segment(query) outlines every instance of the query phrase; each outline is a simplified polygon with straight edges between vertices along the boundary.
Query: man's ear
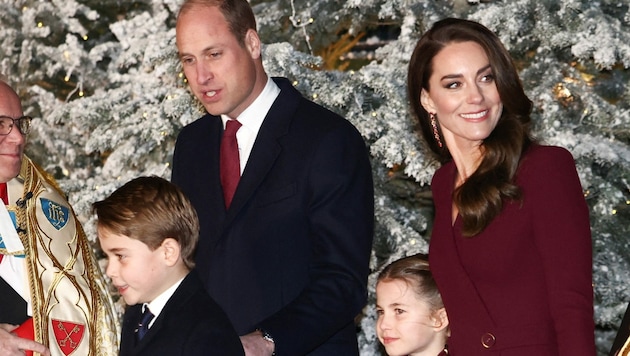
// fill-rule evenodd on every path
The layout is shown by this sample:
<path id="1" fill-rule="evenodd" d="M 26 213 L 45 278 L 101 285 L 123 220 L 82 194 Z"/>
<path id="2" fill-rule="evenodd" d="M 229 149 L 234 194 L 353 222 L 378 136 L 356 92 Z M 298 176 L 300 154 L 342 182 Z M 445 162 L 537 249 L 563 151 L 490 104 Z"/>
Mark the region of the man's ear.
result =
<path id="1" fill-rule="evenodd" d="M 424 89 L 421 90 L 420 98 L 420 102 L 424 109 L 429 113 L 435 113 L 436 111 L 435 106 L 432 99 L 430 97 L 428 92 Z"/>
<path id="2" fill-rule="evenodd" d="M 432 318 L 435 322 L 435 331 L 438 332 L 448 327 L 449 326 L 449 322 L 447 314 L 445 308 L 440 308 L 434 313 Z"/>
<path id="3" fill-rule="evenodd" d="M 256 59 L 260 58 L 261 54 L 261 42 L 257 32 L 253 29 L 249 29 L 245 35 L 244 43 L 246 48 L 250 54 L 252 59 Z"/>
<path id="4" fill-rule="evenodd" d="M 161 245 L 163 249 L 165 263 L 169 266 L 174 266 L 179 259 L 181 255 L 181 248 L 178 242 L 173 238 L 168 238 L 164 239 Z"/>

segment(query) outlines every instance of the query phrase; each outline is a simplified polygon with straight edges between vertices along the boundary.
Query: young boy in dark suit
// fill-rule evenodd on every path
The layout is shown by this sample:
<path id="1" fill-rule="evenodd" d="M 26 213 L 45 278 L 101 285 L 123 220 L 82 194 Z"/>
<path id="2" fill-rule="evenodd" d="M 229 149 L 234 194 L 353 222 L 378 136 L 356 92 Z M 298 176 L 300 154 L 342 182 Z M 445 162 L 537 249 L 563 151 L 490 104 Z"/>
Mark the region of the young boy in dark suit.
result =
<path id="1" fill-rule="evenodd" d="M 224 312 L 205 291 L 196 272 L 192 270 L 194 266 L 194 251 L 198 240 L 199 224 L 197 214 L 187 198 L 177 187 L 166 180 L 155 176 L 136 178 L 122 186 L 105 199 L 92 205 L 98 219 L 97 228 L 100 245 L 108 259 L 106 272 L 128 306 L 123 320 L 120 355 L 187 355 L 244 355 L 239 337 Z"/>

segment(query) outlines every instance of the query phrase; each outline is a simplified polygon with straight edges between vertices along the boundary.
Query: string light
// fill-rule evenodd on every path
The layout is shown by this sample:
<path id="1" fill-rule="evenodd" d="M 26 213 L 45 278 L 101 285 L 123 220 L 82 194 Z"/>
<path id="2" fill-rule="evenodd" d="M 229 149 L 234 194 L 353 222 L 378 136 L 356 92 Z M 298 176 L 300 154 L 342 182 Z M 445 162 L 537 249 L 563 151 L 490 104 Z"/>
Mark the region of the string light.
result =
<path id="1" fill-rule="evenodd" d="M 567 105 L 575 100 L 570 90 L 562 83 L 559 83 L 554 86 L 553 90 L 554 94 L 564 105 Z"/>
<path id="2" fill-rule="evenodd" d="M 42 22 L 38 22 L 37 25 L 38 28 L 42 28 L 43 27 L 43 23 Z"/>

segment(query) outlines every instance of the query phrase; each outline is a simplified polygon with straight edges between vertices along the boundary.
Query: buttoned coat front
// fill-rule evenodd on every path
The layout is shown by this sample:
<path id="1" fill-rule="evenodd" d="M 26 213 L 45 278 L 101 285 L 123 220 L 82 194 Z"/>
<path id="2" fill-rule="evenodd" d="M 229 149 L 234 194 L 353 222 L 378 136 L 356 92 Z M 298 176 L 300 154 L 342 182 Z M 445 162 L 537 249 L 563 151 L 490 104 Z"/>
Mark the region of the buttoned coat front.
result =
<path id="1" fill-rule="evenodd" d="M 478 235 L 471 237 L 461 236 L 462 223 L 460 215 L 452 224 L 452 194 L 457 171 L 453 162 L 445 164 L 434 176 L 432 186 L 436 210 L 435 223 L 430 243 L 430 265 L 445 304 L 451 330 L 449 349 L 454 355 L 553 356 L 595 356 L 592 275 L 592 253 L 589 214 L 573 159 L 568 151 L 558 147 L 533 145 L 522 158 L 515 183 L 522 189 L 522 202 L 505 202 L 502 212 Z"/>
<path id="2" fill-rule="evenodd" d="M 241 335 L 262 327 L 274 337 L 277 355 L 352 355 L 358 353 L 354 319 L 365 304 L 374 219 L 372 175 L 366 145 L 355 127 L 338 115 L 306 99 L 285 78 L 273 78 L 281 91 L 263 121 L 229 209 L 225 210 L 219 174 L 219 150 L 223 126 L 220 116 L 207 115 L 185 127 L 179 135 L 174 153 L 172 180 L 189 196 L 199 215 L 201 232 L 196 259 L 204 284 L 211 295 L 224 309 Z"/>

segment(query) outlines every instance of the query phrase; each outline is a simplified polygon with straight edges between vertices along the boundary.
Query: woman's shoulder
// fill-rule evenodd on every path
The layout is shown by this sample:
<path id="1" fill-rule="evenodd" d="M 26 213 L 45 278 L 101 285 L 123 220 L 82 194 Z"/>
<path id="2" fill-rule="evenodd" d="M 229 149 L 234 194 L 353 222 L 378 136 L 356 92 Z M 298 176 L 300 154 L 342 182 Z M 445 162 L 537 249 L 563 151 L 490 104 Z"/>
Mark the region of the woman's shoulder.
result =
<path id="1" fill-rule="evenodd" d="M 552 180 L 556 179 L 561 181 L 570 176 L 576 176 L 576 166 L 575 161 L 571 153 L 565 148 L 557 146 L 548 146 L 535 144 L 531 146 L 524 154 L 521 160 L 518 174 L 519 180 L 527 179 L 528 180 Z"/>
<path id="2" fill-rule="evenodd" d="M 559 146 L 549 145 L 545 145 L 537 143 L 534 143 L 526 150 L 525 155 L 572 155 L 566 148 Z"/>
<path id="3" fill-rule="evenodd" d="M 566 148 L 558 146 L 543 145 L 537 144 L 532 144 L 525 152 L 521 160 L 521 166 L 536 165 L 543 165 L 565 163 L 569 163 L 574 164 L 574 160 L 572 155 Z"/>

